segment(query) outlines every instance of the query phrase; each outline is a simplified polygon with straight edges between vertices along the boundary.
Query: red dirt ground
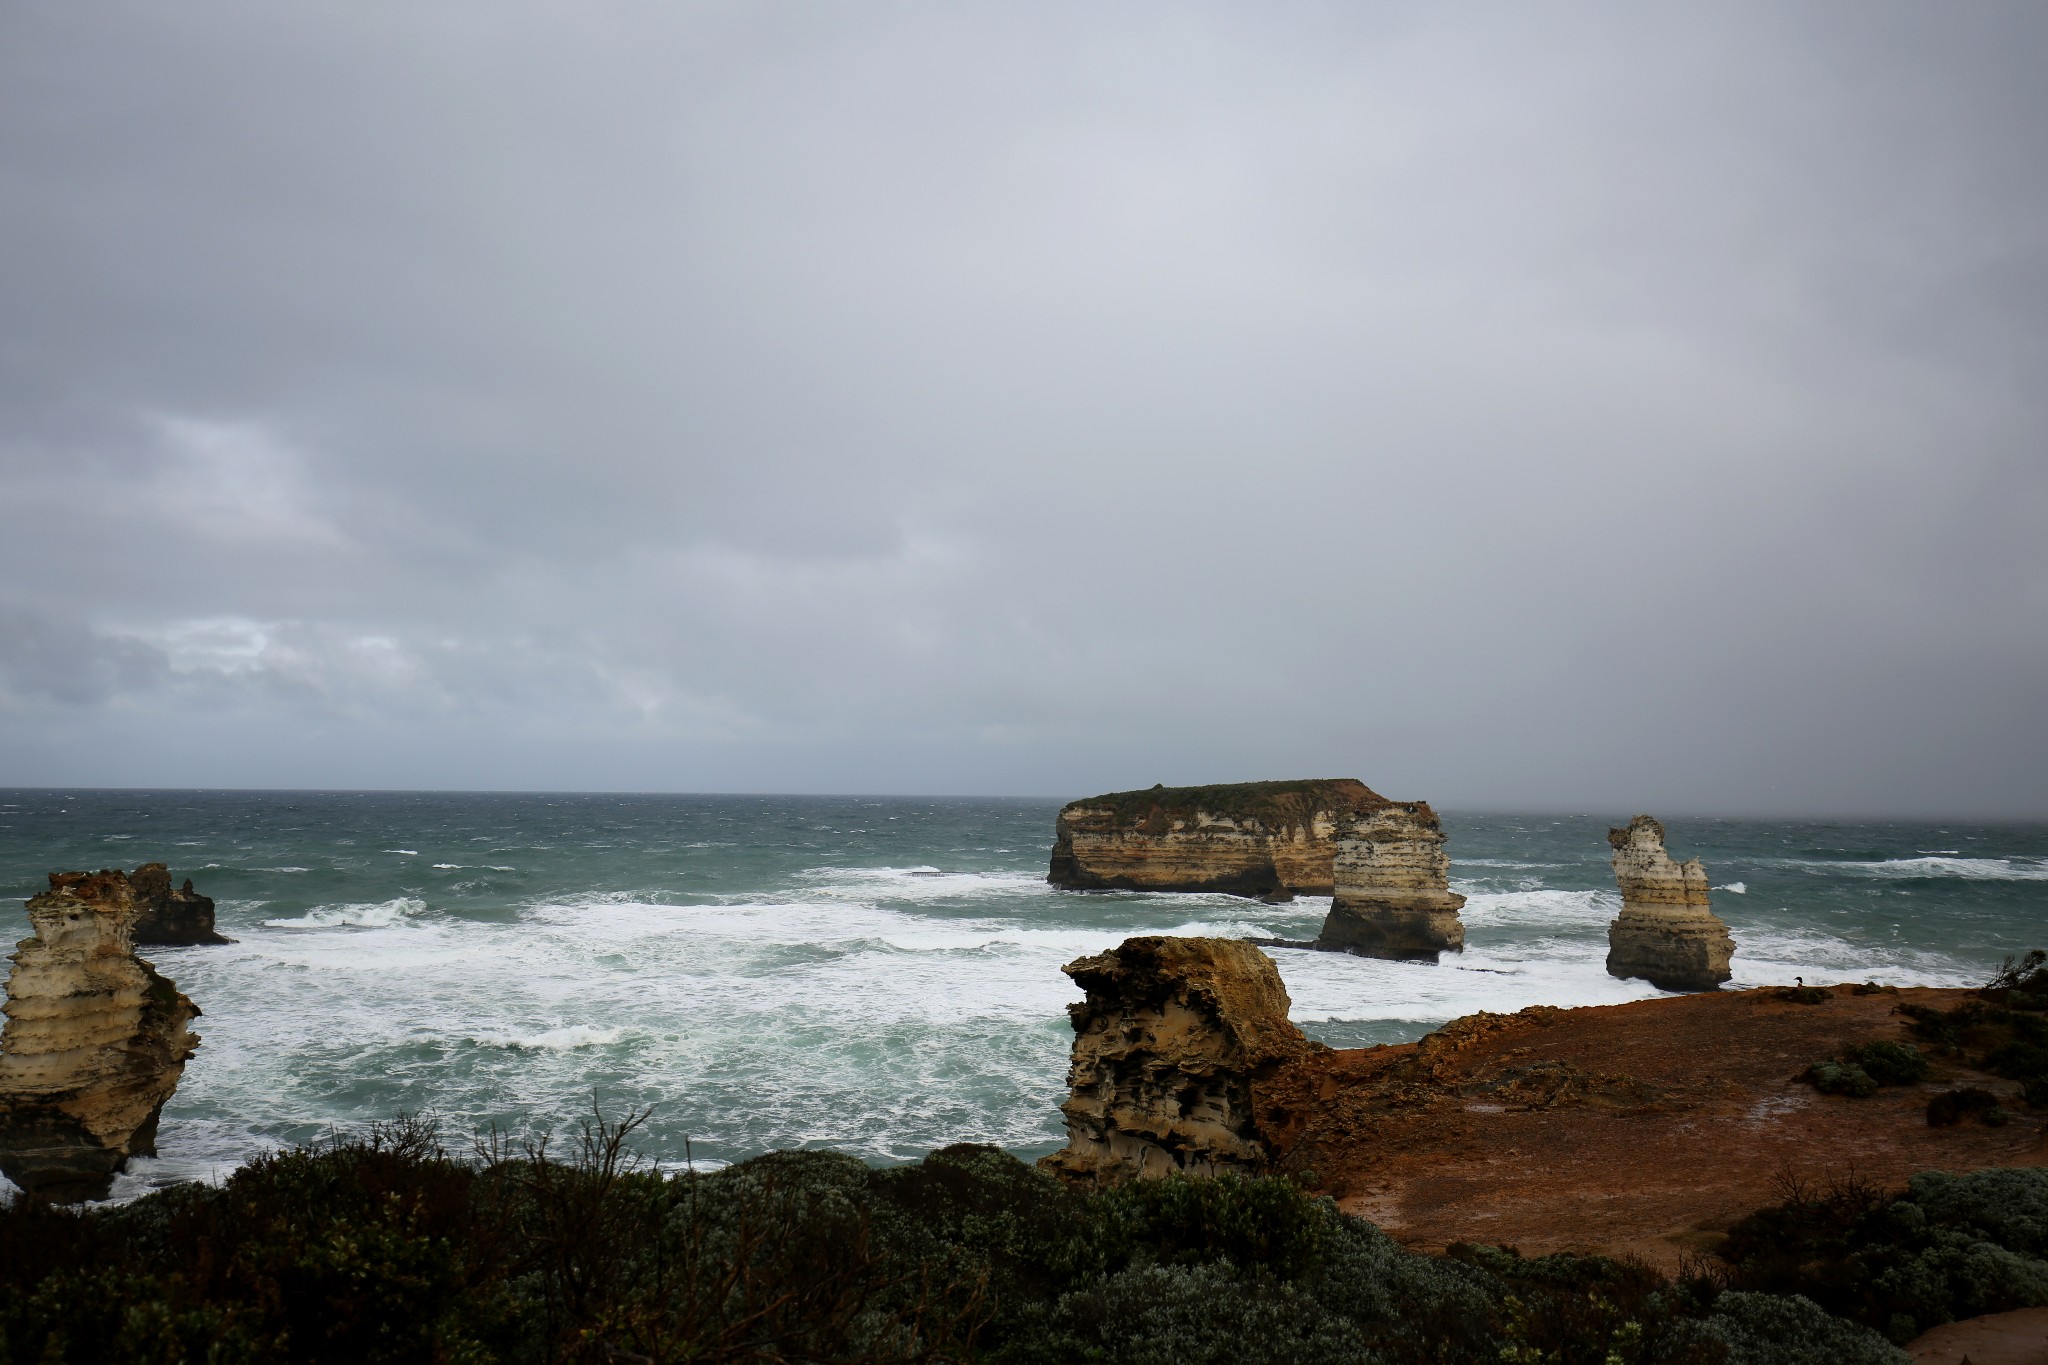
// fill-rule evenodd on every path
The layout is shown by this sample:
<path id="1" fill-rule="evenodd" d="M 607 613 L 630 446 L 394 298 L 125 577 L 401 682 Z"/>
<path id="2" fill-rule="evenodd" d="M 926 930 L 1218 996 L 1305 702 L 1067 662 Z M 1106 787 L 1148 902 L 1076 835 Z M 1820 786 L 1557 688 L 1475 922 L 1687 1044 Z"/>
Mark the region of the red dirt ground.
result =
<path id="1" fill-rule="evenodd" d="M 1417 1250 L 1466 1241 L 1515 1246 L 1527 1255 L 1569 1250 L 1635 1256 L 1669 1273 L 1688 1252 L 1708 1251 L 1737 1218 L 1786 1199 L 1789 1180 L 1815 1187 L 1850 1176 L 1891 1188 L 1919 1170 L 2048 1165 L 2042 1116 L 2018 1101 L 2016 1084 L 1938 1060 L 1928 1083 L 1882 1090 L 1866 1100 L 1824 1095 L 1792 1079 L 1812 1064 L 1874 1039 L 1908 1039 L 1897 1007 L 1908 1002 L 1952 1009 L 1970 991 L 1833 987 L 1819 1003 L 1799 1003 L 1768 989 L 1669 997 L 1614 1006 L 1469 1016 L 1415 1044 L 1323 1052 L 1261 1089 L 1262 1126 L 1278 1143 L 1284 1168 L 1307 1172 L 1348 1211 L 1369 1219 Z M 1924 1109 L 1930 1096 L 1956 1085 L 1980 1086 L 2002 1096 L 2015 1119 L 2006 1127 L 1929 1128 Z"/>
<path id="2" fill-rule="evenodd" d="M 1903 1348 L 1917 1365 L 2048 1365 L 2048 1308 L 2030 1308 L 1951 1323 L 1934 1329 Z"/>

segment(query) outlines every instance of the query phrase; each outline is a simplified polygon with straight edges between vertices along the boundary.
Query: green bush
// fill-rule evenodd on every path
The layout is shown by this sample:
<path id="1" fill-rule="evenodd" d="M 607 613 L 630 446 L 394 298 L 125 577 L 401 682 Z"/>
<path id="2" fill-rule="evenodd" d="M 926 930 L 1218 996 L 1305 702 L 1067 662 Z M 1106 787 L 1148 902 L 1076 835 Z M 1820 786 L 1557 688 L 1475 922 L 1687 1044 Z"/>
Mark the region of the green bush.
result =
<path id="1" fill-rule="evenodd" d="M 1726 1345 L 1728 1365 L 1909 1365 L 1906 1354 L 1871 1330 L 1830 1315 L 1808 1299 L 1797 1295 L 1781 1296 L 1736 1291 L 1721 1295 L 1703 1326 L 1705 1334 Z"/>
<path id="2" fill-rule="evenodd" d="M 832 1152 L 779 1152 L 708 1174 L 660 1175 L 631 1156 L 636 1116 L 615 1124 L 594 1116 L 563 1148 L 489 1140 L 459 1160 L 417 1119 L 251 1162 L 221 1187 L 180 1186 L 118 1209 L 78 1212 L 19 1202 L 0 1209 L 0 1365 L 341 1362 L 447 1363 L 860 1361 L 867 1365 L 981 1361 L 991 1365 L 1117 1365 L 1121 1362 L 1369 1362 L 1428 1365 L 1774 1365 L 1897 1360 L 1845 1316 L 1895 1334 L 1967 1313 L 2048 1301 L 2048 1175 L 2033 1171 L 1921 1177 L 1897 1200 L 1851 1186 L 1758 1213 L 1729 1239 L 1754 1253 L 1730 1268 L 1727 1287 L 1700 1277 L 1674 1283 L 1634 1262 L 1468 1246 L 1422 1256 L 1284 1178 L 1169 1179 L 1078 1191 L 992 1147 L 948 1147 L 915 1164 L 881 1171 Z"/>
<path id="3" fill-rule="evenodd" d="M 1852 1048 L 1842 1059 L 1817 1062 L 1799 1077 L 1823 1093 L 1844 1095 L 1853 1098 L 1868 1098 L 1881 1087 L 1913 1084 L 1925 1079 L 1929 1069 L 1929 1062 L 1919 1049 L 1910 1044 L 1881 1040 Z"/>
<path id="4" fill-rule="evenodd" d="M 1905 1194 L 1889 1198 L 1866 1185 L 1848 1181 L 1818 1195 L 1799 1191 L 1782 1205 L 1750 1215 L 1732 1229 L 1719 1254 L 1731 1265 L 1730 1283 L 1737 1289 L 1807 1297 L 1833 1314 L 1866 1324 L 1900 1342 L 1941 1323 L 1985 1313 L 2048 1304 L 2048 1170 L 1996 1169 L 1960 1175 L 1932 1172 L 1914 1176 Z"/>
<path id="5" fill-rule="evenodd" d="M 2023 1099 L 2030 1105 L 2048 1105 L 2048 1013 L 2048 1001 L 2022 1009 L 1973 999 L 1947 1012 L 1924 1006 L 1906 1006 L 1901 1010 L 1913 1021 L 1910 1026 L 1914 1034 L 1943 1055 L 1956 1058 L 1975 1068 L 2021 1082 Z M 2010 989 L 1983 992 L 2012 1002 L 2022 997 Z"/>
<path id="6" fill-rule="evenodd" d="M 1918 1048 L 1910 1044 L 1890 1041 L 1876 1041 L 1851 1050 L 1845 1060 L 1859 1067 L 1879 1086 L 1899 1086 L 1920 1082 L 1928 1076 L 1929 1063 Z"/>
<path id="7" fill-rule="evenodd" d="M 1822 1093 L 1843 1095 L 1853 1098 L 1866 1098 L 1876 1093 L 1880 1085 L 1860 1064 L 1825 1061 L 1813 1065 L 1800 1077 Z"/>
<path id="8" fill-rule="evenodd" d="M 1328 1310 L 1312 1296 L 1283 1281 L 1246 1275 L 1221 1262 L 1205 1264 L 1153 1264 L 1128 1269 L 1067 1293 L 1035 1311 L 1018 1335 L 994 1356 L 1008 1365 L 1080 1365 L 1084 1362 L 1115 1361 L 1127 1365 L 1344 1365 L 1373 1358 L 1357 1325 Z"/>
<path id="9" fill-rule="evenodd" d="M 2003 1126 L 2011 1117 L 1991 1092 L 1974 1087 L 1949 1090 L 1931 1099 L 1925 1112 L 1929 1127 L 1955 1126 L 1966 1117 L 1973 1117 L 1986 1126 Z"/>

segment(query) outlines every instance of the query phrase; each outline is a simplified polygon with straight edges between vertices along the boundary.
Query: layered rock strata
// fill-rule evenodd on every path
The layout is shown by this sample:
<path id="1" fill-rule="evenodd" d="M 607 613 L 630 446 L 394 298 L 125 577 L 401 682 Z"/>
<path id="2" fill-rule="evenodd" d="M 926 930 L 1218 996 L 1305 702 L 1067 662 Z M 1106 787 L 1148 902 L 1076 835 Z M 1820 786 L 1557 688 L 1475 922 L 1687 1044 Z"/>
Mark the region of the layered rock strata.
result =
<path id="1" fill-rule="evenodd" d="M 1110 889 L 1233 893 L 1250 896 L 1331 895 L 1337 832 L 1342 821 L 1385 806 L 1385 800 L 1354 779 L 1227 784 L 1111 793 L 1070 803 L 1059 813 L 1048 881 L 1064 889 Z"/>
<path id="2" fill-rule="evenodd" d="M 1070 1180 L 1099 1183 L 1179 1172 L 1194 1174 L 1264 1170 L 1272 1156 L 1268 1131 L 1278 1119 L 1265 1101 L 1264 1087 L 1286 1068 L 1317 1050 L 1287 1018 L 1290 1001 L 1272 961 L 1248 943 L 1222 939 L 1146 937 L 1129 939 L 1115 950 L 1069 963 L 1063 970 L 1088 992 L 1086 1000 L 1069 1007 L 1076 1038 L 1069 1075 L 1070 1098 L 1062 1105 L 1069 1143 L 1041 1164 Z"/>
<path id="3" fill-rule="evenodd" d="M 18 943 L 6 988 L 5 1027 L 0 1029 L 0 1171 L 34 1197 L 63 1201 L 105 1196 L 113 1176 L 132 1155 L 154 1155 L 158 1117 L 200 1039 L 186 1027 L 200 1012 L 174 985 L 133 953 L 132 932 L 140 909 L 132 884 L 120 871 L 52 874 L 50 889 L 26 902 L 35 935 Z"/>
<path id="4" fill-rule="evenodd" d="M 1648 815 L 1637 815 L 1626 829 L 1609 829 L 1612 864 L 1623 898 L 1623 911 L 1609 926 L 1608 973 L 1616 977 L 1644 979 L 1661 989 L 1676 991 L 1712 990 L 1731 978 L 1730 962 L 1735 945 L 1725 923 L 1711 912 L 1706 872 L 1698 859 L 1676 864 L 1665 851 L 1663 825 Z"/>
<path id="5" fill-rule="evenodd" d="M 1351 817 L 1340 826 L 1336 840 L 1333 901 L 1315 947 L 1376 957 L 1433 960 L 1443 951 L 1463 951 L 1464 929 L 1458 914 L 1466 898 L 1449 890 L 1445 838 L 1436 815 L 1426 802 L 1390 802 L 1373 811 Z"/>
<path id="6" fill-rule="evenodd" d="M 192 880 L 186 879 L 181 888 L 173 889 L 167 866 L 161 862 L 141 865 L 128 878 L 138 909 L 132 940 L 137 945 L 177 946 L 226 944 L 234 941 L 216 932 L 214 899 L 194 893 Z"/>

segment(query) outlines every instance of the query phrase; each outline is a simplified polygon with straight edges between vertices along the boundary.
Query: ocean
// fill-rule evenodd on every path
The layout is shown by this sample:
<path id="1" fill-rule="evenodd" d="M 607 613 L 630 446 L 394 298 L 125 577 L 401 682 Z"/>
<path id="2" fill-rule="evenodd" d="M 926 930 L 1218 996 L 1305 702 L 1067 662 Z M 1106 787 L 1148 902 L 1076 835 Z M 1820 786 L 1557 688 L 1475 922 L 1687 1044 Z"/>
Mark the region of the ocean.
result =
<path id="1" fill-rule="evenodd" d="M 261 1150 L 349 1131 L 407 1110 L 434 1113 L 454 1146 L 493 1126 L 519 1135 L 561 1131 L 591 1112 L 651 1111 L 640 1148 L 661 1163 L 711 1166 L 782 1147 L 831 1147 L 885 1163 L 956 1141 L 990 1142 L 1031 1157 L 1058 1147 L 1073 988 L 1059 966 L 1139 933 L 1313 938 L 1328 900 L 1271 906 L 1224 896 L 1055 892 L 1044 881 L 1057 802 L 1034 800 L 769 796 L 0 790 L 0 895 L 16 903 L 46 886 L 46 872 L 163 862 L 219 903 L 219 927 L 235 945 L 147 951 L 201 1007 L 203 1044 L 163 1116 L 159 1159 L 134 1162 L 115 1198 L 178 1180 L 219 1177 Z M 1671 855 L 1703 858 L 1737 945 L 1734 987 L 1781 981 L 1980 984 L 2006 956 L 2048 944 L 2048 825 L 1765 820 L 1666 818 Z M 1467 951 L 1431 965 L 1272 949 L 1304 1031 L 1337 1047 L 1406 1040 L 1473 1011 L 1615 1003 L 1659 993 L 1604 975 L 1605 925 L 1618 909 L 1604 832 L 1634 811 L 1579 816 L 1445 813 L 1454 888 L 1466 895 Z"/>

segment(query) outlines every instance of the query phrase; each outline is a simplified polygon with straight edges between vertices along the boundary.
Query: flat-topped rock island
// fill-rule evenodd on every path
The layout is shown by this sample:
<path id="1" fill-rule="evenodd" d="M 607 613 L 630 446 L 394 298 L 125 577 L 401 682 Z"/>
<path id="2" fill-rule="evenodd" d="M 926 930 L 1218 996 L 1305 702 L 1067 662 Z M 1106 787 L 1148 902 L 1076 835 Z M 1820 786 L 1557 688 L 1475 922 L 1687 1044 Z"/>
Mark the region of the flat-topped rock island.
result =
<path id="1" fill-rule="evenodd" d="M 1062 889 L 1219 892 L 1250 896 L 1331 895 L 1339 829 L 1348 821 L 1390 804 L 1356 779 L 1306 779 L 1143 789 L 1070 801 L 1059 813 L 1048 881 Z"/>

